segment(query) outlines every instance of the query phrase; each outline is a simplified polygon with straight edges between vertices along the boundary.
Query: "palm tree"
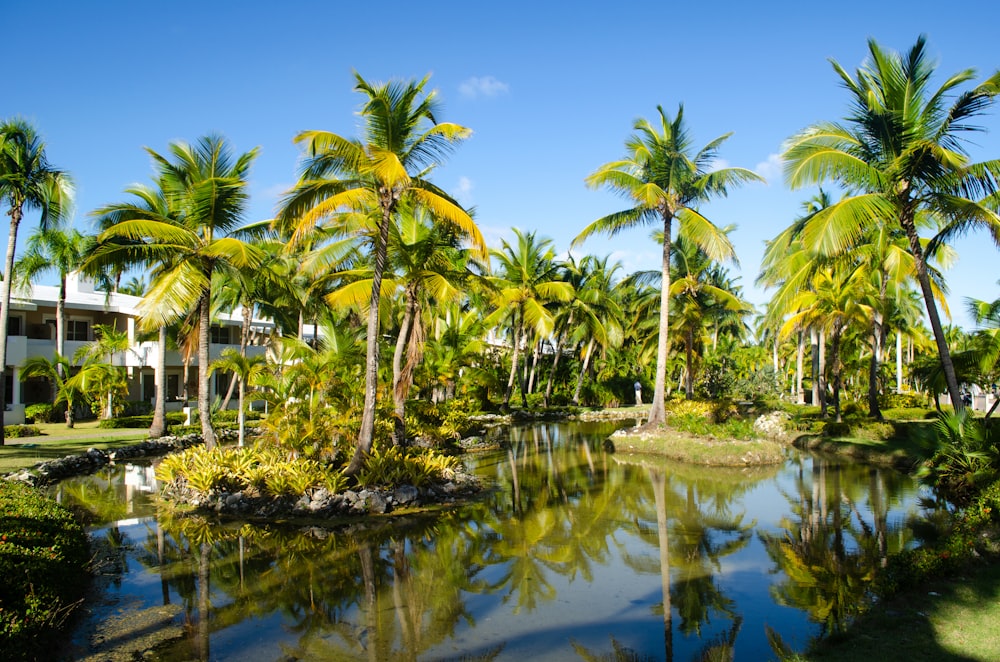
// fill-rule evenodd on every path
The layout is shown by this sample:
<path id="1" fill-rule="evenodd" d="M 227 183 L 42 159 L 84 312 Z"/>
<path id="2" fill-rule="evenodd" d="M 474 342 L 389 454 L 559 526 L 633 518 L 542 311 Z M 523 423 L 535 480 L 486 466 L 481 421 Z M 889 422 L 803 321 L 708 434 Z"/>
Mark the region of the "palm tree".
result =
<path id="1" fill-rule="evenodd" d="M 555 252 L 550 239 L 539 239 L 534 232 L 524 233 L 513 227 L 516 242 L 512 244 L 503 239 L 501 248 L 492 252 L 499 264 L 496 276 L 490 279 L 496 291 L 496 310 L 486 318 L 487 326 L 495 327 L 505 321 L 511 325 L 512 356 L 510 372 L 503 405 L 508 407 L 516 381 L 520 349 L 528 345 L 529 335 L 544 336 L 552 332 L 554 320 L 552 313 L 545 305 L 551 301 L 570 301 L 573 295 L 572 284 L 556 279 L 560 276 L 559 264 L 554 261 Z M 525 388 L 521 387 L 522 406 L 527 407 Z"/>
<path id="2" fill-rule="evenodd" d="M 68 382 L 67 376 L 70 371 L 70 364 L 69 360 L 57 352 L 51 361 L 43 356 L 28 357 L 21 368 L 21 374 L 25 379 L 36 378 L 45 378 L 52 384 L 56 394 L 54 400 L 54 404 L 65 403 L 67 408 L 65 419 L 68 428 L 73 428 L 75 424 L 75 409 L 77 405 L 86 402 L 86 395 L 75 382 Z"/>
<path id="3" fill-rule="evenodd" d="M 247 385 L 254 382 L 256 378 L 264 373 L 266 369 L 266 363 L 263 356 L 258 355 L 247 357 L 245 353 L 227 347 L 222 352 L 220 357 L 210 367 L 210 372 L 217 370 L 222 370 L 232 373 L 239 380 L 238 399 L 238 446 L 244 446 L 245 438 L 245 401 L 247 393 Z"/>
<path id="4" fill-rule="evenodd" d="M 830 180 L 841 182 L 852 194 L 816 214 L 802 230 L 805 243 L 823 254 L 837 254 L 849 250 L 870 225 L 896 224 L 904 231 L 939 353 L 951 402 L 957 407 L 962 406 L 958 382 L 935 301 L 927 263 L 928 250 L 922 245 L 917 223 L 919 213 L 930 213 L 945 224 L 934 242 L 942 242 L 974 228 L 985 228 L 1000 245 L 1000 215 L 977 199 L 995 193 L 1000 162 L 970 163 L 962 140 L 965 132 L 981 129 L 971 121 L 986 110 L 1000 90 L 1000 71 L 948 105 L 948 96 L 976 75 L 970 68 L 951 76 L 935 91 L 929 86 L 935 67 L 928 60 L 922 35 L 905 56 L 881 48 L 874 40 L 869 40 L 869 58 L 853 77 L 836 60 L 831 63 L 852 98 L 852 112 L 844 123 L 818 123 L 789 138 L 784 154 L 786 181 L 794 188 Z"/>
<path id="5" fill-rule="evenodd" d="M 116 222 L 101 233 L 98 239 L 104 246 L 95 251 L 96 259 L 111 259 L 124 253 L 132 262 L 159 266 L 154 280 L 138 307 L 142 326 L 151 329 L 166 326 L 196 309 L 198 317 L 198 364 L 199 392 L 198 407 L 204 441 L 208 448 L 216 446 L 216 435 L 212 427 L 209 393 L 209 332 L 211 313 L 213 275 L 218 271 L 250 268 L 262 262 L 262 252 L 257 248 L 226 234 L 239 225 L 246 206 L 249 168 L 257 154 L 256 148 L 234 158 L 229 143 L 219 135 L 202 137 L 194 146 L 179 141 L 170 145 L 171 159 L 147 148 L 158 171 L 157 181 L 166 203 L 164 208 L 152 208 L 147 204 L 119 204 L 97 210 L 95 214 L 112 217 Z"/>
<path id="6" fill-rule="evenodd" d="M 87 252 L 93 244 L 93 237 L 86 237 L 75 229 L 49 228 L 45 230 L 39 229 L 29 238 L 27 252 L 14 264 L 13 277 L 15 285 L 19 290 L 29 290 L 34 280 L 40 275 L 51 270 L 57 271 L 59 280 L 59 292 L 56 307 L 56 355 L 65 356 L 65 308 L 67 281 L 68 275 L 80 267 Z M 64 370 L 62 364 L 56 363 L 57 370 Z M 67 374 L 62 371 L 61 378 L 65 379 Z"/>
<path id="7" fill-rule="evenodd" d="M 682 105 L 675 118 L 671 118 L 658 105 L 659 127 L 642 118 L 634 123 L 635 134 L 626 141 L 626 156 L 619 160 L 606 163 L 585 179 L 589 187 L 608 187 L 634 203 L 633 207 L 599 218 L 584 229 L 574 240 L 574 246 L 598 232 L 613 235 L 634 226 L 661 223 L 663 233 L 662 256 L 662 284 L 660 296 L 659 327 L 654 395 L 647 425 L 656 427 L 665 421 L 664 403 L 668 346 L 671 248 L 673 220 L 678 219 L 680 232 L 685 234 L 712 259 L 723 260 L 735 254 L 728 237 L 696 209 L 696 205 L 727 193 L 728 187 L 750 181 L 763 181 L 760 176 L 749 170 L 738 168 L 711 169 L 716 163 L 719 148 L 730 134 L 715 139 L 696 152 L 684 121 Z"/>
<path id="8" fill-rule="evenodd" d="M 358 214 L 372 217 L 375 231 L 370 237 L 373 272 L 368 310 L 365 385 L 365 402 L 355 455 L 344 472 L 354 476 L 362 467 L 373 445 L 379 346 L 379 300 L 387 260 L 390 226 L 400 203 L 407 200 L 430 211 L 437 220 L 457 226 L 470 238 L 474 247 L 485 257 L 487 250 L 479 230 L 468 213 L 449 196 L 429 181 L 425 176 L 456 144 L 470 135 L 470 130 L 457 124 L 438 122 L 436 118 L 438 102 L 434 91 L 424 92 L 428 80 L 371 84 L 355 72 L 355 89 L 367 97 L 360 113 L 364 123 L 364 141 L 348 139 L 327 131 L 308 131 L 300 133 L 294 140 L 307 149 L 300 181 L 286 198 L 278 220 L 284 227 L 294 227 L 293 240 L 303 239 L 324 219 L 342 220 Z"/>
<path id="9" fill-rule="evenodd" d="M 40 211 L 39 227 L 46 230 L 51 223 L 59 223 L 67 211 L 72 195 L 72 185 L 68 175 L 50 165 L 47 158 L 45 144 L 30 124 L 22 119 L 0 120 L 0 198 L 7 203 L 10 222 L 7 251 L 0 294 L 0 374 L 6 370 L 7 345 L 10 299 L 17 233 L 25 211 L 35 209 Z M 5 379 L 0 379 L 0 407 L 5 401 Z M 3 426 L 0 424 L 0 446 L 4 443 Z"/>
<path id="10" fill-rule="evenodd" d="M 130 352 L 131 345 L 127 331 L 118 331 L 114 325 L 94 324 L 95 340 L 80 347 L 74 355 L 74 361 L 85 366 L 101 364 L 108 370 L 92 371 L 89 381 L 95 388 L 89 390 L 99 390 L 98 381 L 105 387 L 102 393 L 107 395 L 105 414 L 104 418 L 112 418 L 114 414 L 114 394 L 124 382 L 124 367 L 114 365 L 115 354 Z"/>

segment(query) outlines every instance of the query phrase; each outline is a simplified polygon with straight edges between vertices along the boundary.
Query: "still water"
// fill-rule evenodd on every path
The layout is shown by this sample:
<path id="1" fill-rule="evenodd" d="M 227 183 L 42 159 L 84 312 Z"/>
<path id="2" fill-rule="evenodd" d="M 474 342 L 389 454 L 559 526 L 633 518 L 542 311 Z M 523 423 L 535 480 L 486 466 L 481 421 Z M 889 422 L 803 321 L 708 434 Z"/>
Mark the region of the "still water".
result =
<path id="1" fill-rule="evenodd" d="M 910 526 L 920 518 L 922 489 L 898 472 L 790 451 L 784 465 L 743 469 L 698 467 L 606 453 L 601 444 L 619 423 L 549 423 L 510 429 L 510 448 L 464 459 L 491 486 L 482 499 L 432 515 L 359 522 L 342 529 L 236 523 L 158 515 L 150 495 L 157 490 L 150 466 L 119 466 L 54 487 L 60 501 L 86 505 L 100 522 L 91 533 L 110 542 L 124 571 L 107 589 L 116 610 L 136 613 L 135 627 L 168 629 L 168 641 L 156 648 L 156 659 L 267 660 L 484 660 L 697 659 L 711 647 L 733 649 L 738 660 L 774 659 L 767 639 L 770 628 L 795 650 L 803 650 L 811 637 L 837 630 L 865 598 L 867 584 L 889 553 L 917 544 Z M 137 616 L 153 612 L 161 615 L 154 626 Z"/>

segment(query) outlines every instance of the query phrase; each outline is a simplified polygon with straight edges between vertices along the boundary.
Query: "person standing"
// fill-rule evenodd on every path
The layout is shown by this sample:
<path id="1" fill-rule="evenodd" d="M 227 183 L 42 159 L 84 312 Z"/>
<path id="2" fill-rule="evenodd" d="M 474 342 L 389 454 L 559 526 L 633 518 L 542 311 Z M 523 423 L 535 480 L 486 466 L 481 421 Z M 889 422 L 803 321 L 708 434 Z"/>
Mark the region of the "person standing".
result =
<path id="1" fill-rule="evenodd" d="M 634 384 L 635 396 L 635 404 L 638 406 L 642 405 L 642 397 L 641 393 L 642 387 L 641 383 L 637 380 Z"/>

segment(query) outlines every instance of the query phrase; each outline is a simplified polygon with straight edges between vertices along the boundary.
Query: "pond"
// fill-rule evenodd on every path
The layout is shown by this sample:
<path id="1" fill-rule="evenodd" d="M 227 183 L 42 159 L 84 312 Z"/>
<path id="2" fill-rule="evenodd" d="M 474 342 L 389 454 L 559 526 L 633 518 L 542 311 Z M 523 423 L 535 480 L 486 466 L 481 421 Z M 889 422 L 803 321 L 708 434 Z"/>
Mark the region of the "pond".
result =
<path id="1" fill-rule="evenodd" d="M 510 428 L 508 449 L 465 457 L 465 462 L 491 486 L 481 500 L 433 514 L 363 521 L 333 531 L 316 526 L 257 525 L 157 515 L 151 495 L 157 489 L 151 467 L 127 465 L 59 484 L 52 490 L 63 503 L 84 504 L 99 519 L 91 534 L 106 543 L 120 569 L 73 638 L 79 652 L 86 651 L 87 628 L 117 616 L 123 622 L 118 633 L 100 635 L 127 641 L 157 633 L 154 660 L 274 660 L 439 660 L 696 659 L 711 647 L 733 648 L 737 659 L 774 659 L 768 640 L 769 628 L 795 650 L 803 650 L 813 636 L 838 630 L 865 599 L 868 582 L 890 553 L 916 544 L 914 530 L 927 495 L 909 478 L 894 471 L 789 450 L 783 465 L 741 469 L 699 467 L 606 453 L 602 443 L 620 423 L 566 422 Z"/>

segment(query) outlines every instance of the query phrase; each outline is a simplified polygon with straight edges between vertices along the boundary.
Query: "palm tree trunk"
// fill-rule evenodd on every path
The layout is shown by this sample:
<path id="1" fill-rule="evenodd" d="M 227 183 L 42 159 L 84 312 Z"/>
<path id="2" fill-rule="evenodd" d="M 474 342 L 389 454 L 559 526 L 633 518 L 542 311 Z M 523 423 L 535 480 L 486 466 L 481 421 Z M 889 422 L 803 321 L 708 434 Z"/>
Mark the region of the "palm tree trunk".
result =
<path id="1" fill-rule="evenodd" d="M 840 347 L 842 330 L 839 327 L 834 329 L 831 341 L 831 356 L 833 379 L 833 392 L 835 419 L 836 422 L 842 422 L 840 399 L 841 377 Z"/>
<path id="2" fill-rule="evenodd" d="M 819 404 L 820 400 L 819 351 L 818 335 L 816 329 L 810 329 L 811 361 L 812 393 L 812 405 L 815 406 Z"/>
<path id="3" fill-rule="evenodd" d="M 153 419 L 149 433 L 150 438 L 159 438 L 166 434 L 166 421 L 165 417 L 166 409 L 166 352 L 167 330 L 166 326 L 161 326 L 158 335 L 158 354 L 155 369 L 155 398 Z"/>
<path id="4" fill-rule="evenodd" d="M 655 379 L 654 392 L 648 420 L 645 426 L 652 427 L 662 425 L 665 421 L 665 409 L 666 369 L 668 357 L 669 305 L 671 238 L 672 213 L 664 210 L 663 215 L 664 236 L 662 250 L 662 276 L 660 302 L 659 329 L 657 347 L 657 361 L 655 371 Z"/>
<path id="5" fill-rule="evenodd" d="M 579 374 L 573 400 L 574 405 L 580 405 L 580 398 L 582 391 L 583 379 L 589 367 L 591 355 L 593 354 L 594 341 L 592 338 L 588 343 Z"/>
<path id="6" fill-rule="evenodd" d="M 389 228 L 393 209 L 391 202 L 383 201 L 381 221 L 375 247 L 374 264 L 367 324 L 365 384 L 365 397 L 361 425 L 354 455 L 344 474 L 351 477 L 361 470 L 373 444 L 375 415 L 377 395 L 377 383 L 379 355 L 379 305 L 382 281 L 387 259 Z"/>
<path id="7" fill-rule="evenodd" d="M 243 447 L 245 443 L 245 394 L 246 392 L 245 383 L 242 375 L 239 379 L 238 404 L 238 446 Z"/>
<path id="8" fill-rule="evenodd" d="M 693 330 L 689 327 L 685 334 L 685 364 L 686 368 L 685 385 L 685 399 L 690 400 L 694 398 L 693 383 Z"/>
<path id="9" fill-rule="evenodd" d="M 206 291 L 202 295 L 199 301 L 199 318 L 200 316 L 198 351 L 198 378 L 199 382 L 198 407 L 203 439 L 206 446 L 210 451 L 216 446 L 217 440 L 211 418 L 210 381 L 209 375 L 210 347 L 209 343 L 210 337 L 209 331 L 210 323 L 210 293 Z"/>
<path id="10" fill-rule="evenodd" d="M 392 440 L 394 446 L 405 446 L 405 407 L 406 389 L 402 388 L 402 360 L 407 342 L 414 319 L 416 304 L 415 296 L 408 290 L 406 305 L 402 322 L 395 346 L 392 366 L 393 372 L 392 391 L 394 403 L 393 432 Z"/>
<path id="11" fill-rule="evenodd" d="M 873 324 L 872 335 L 873 350 L 869 365 L 869 385 L 868 389 L 869 415 L 879 421 L 884 420 L 879 404 L 878 377 L 882 348 L 886 338 L 886 326 L 883 322 L 880 314 L 876 313 Z"/>
<path id="12" fill-rule="evenodd" d="M 902 372 L 902 334 L 900 330 L 897 330 L 896 335 L 896 389 L 897 393 L 902 392 L 902 385 L 903 381 Z"/>
<path id="13" fill-rule="evenodd" d="M 518 325 L 513 334 L 513 345 L 512 364 L 504 399 L 504 408 L 509 407 L 510 400 L 512 396 L 517 373 L 521 335 L 520 326 Z"/>
<path id="14" fill-rule="evenodd" d="M 795 402 L 801 405 L 804 401 L 803 382 L 804 364 L 805 334 L 799 330 L 798 337 L 796 359 L 796 379 Z"/>
<path id="15" fill-rule="evenodd" d="M 946 382 L 947 388 L 953 408 L 958 411 L 964 407 L 960 393 L 954 366 L 934 298 L 927 267 L 926 260 L 912 217 L 905 213 L 900 217 L 900 222 L 906 233 L 910 246 L 910 250 L 914 257 L 918 280 L 922 291 L 926 310 L 933 332 Z"/>
<path id="16" fill-rule="evenodd" d="M 534 348 L 531 368 L 527 388 L 528 393 L 533 393 L 537 366 L 543 342 L 543 341 L 540 337 L 534 344 Z"/>
<path id="17" fill-rule="evenodd" d="M 65 343 L 66 333 L 65 326 L 66 322 L 65 313 L 66 289 L 66 277 L 62 275 L 60 279 L 59 294 L 56 307 L 56 353 L 61 357 L 65 357 Z M 58 374 L 61 380 L 65 380 L 67 376 L 61 363 L 57 363 L 56 368 Z"/>
<path id="18" fill-rule="evenodd" d="M 825 332 L 821 329 L 818 334 L 818 376 L 819 394 L 821 410 L 821 417 L 827 416 L 827 393 L 826 370 L 826 359 Z"/>
<path id="19" fill-rule="evenodd" d="M 6 409 L 6 368 L 7 344 L 9 321 L 10 298 L 16 243 L 16 236 L 22 216 L 22 209 L 20 205 L 13 205 L 8 213 L 11 217 L 5 266 L 3 273 L 4 277 L 0 288 L 0 413 Z M 0 423 L 0 446 L 5 445 L 4 430 L 4 425 Z"/>

